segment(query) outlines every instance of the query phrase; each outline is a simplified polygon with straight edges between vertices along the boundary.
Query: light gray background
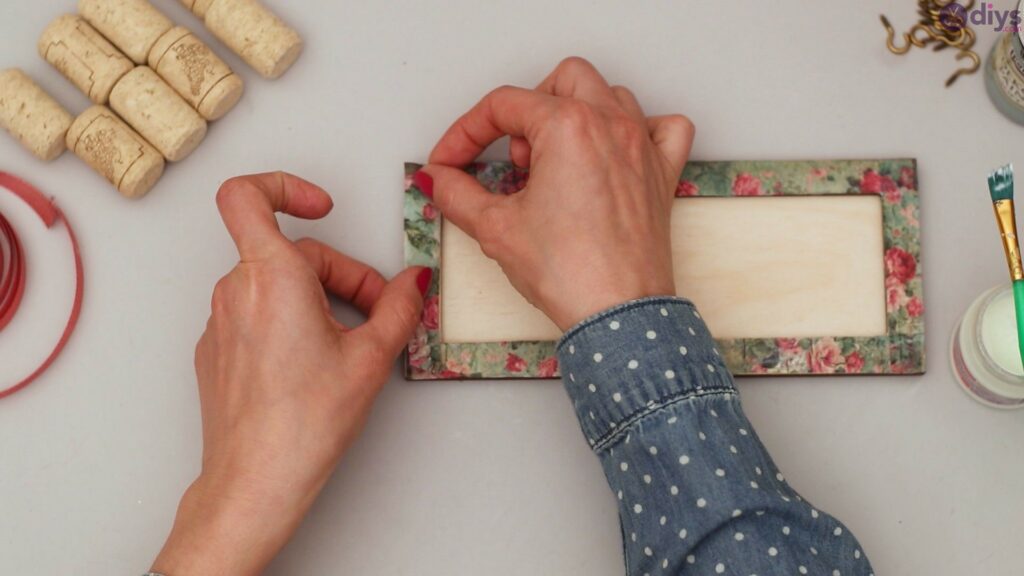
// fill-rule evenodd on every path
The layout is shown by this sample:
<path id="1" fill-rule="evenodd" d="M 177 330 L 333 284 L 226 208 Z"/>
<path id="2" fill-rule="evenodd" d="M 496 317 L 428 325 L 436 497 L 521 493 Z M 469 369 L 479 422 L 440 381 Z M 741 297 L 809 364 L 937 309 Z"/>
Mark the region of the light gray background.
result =
<path id="1" fill-rule="evenodd" d="M 649 113 L 685 112 L 697 122 L 697 159 L 783 159 L 915 156 L 921 164 L 929 370 L 927 377 L 747 380 L 740 383 L 747 412 L 788 478 L 811 502 L 843 519 L 859 536 L 880 575 L 1019 574 L 1024 557 L 1018 536 L 1024 526 L 1023 414 L 983 409 L 956 388 L 947 365 L 947 341 L 959 316 L 977 293 L 1007 278 L 984 181 L 991 167 L 1020 157 L 1022 129 L 995 112 L 978 74 L 945 91 L 942 83 L 954 68 L 953 54 L 918 51 L 901 59 L 886 52 L 878 12 L 886 11 L 901 30 L 914 20 L 914 2 L 703 1 L 331 2 L 270 2 L 305 36 L 309 47 L 296 66 L 277 82 L 264 81 L 207 34 L 200 23 L 172 0 L 157 5 L 205 38 L 247 79 L 247 94 L 191 158 L 170 169 L 154 191 L 139 203 L 125 200 L 71 154 L 48 166 L 36 161 L 9 138 L 0 137 L 0 167 L 25 176 L 58 199 L 80 233 L 88 279 L 81 325 L 60 361 L 31 388 L 0 402 L 0 574 L 141 574 L 165 539 L 180 494 L 197 472 L 202 442 L 191 354 L 207 318 L 210 289 L 237 259 L 212 202 L 218 184 L 231 175 L 281 168 L 303 175 L 331 190 L 338 206 L 323 222 L 283 221 L 289 235 L 314 235 L 393 274 L 402 268 L 402 161 L 423 159 L 446 126 L 488 90 L 502 84 L 533 85 L 567 54 L 588 56 L 614 82 L 632 86 Z M 361 440 L 346 457 L 300 532 L 270 569 L 269 574 L 622 574 L 616 506 L 557 381 L 406 384 L 395 371 Z M 25 210 L 0 193 L 0 203 L 30 244 L 30 294 L 16 322 L 0 336 L 0 377 L 8 383 L 43 357 L 60 328 L 71 293 L 66 241 L 60 231 L 44 232 Z M 4 3 L 0 8 L 1 67 L 20 65 L 76 113 L 88 102 L 35 54 L 36 38 L 53 16 L 74 9 L 74 0 Z M 995 34 L 980 33 L 979 49 L 987 53 Z"/>

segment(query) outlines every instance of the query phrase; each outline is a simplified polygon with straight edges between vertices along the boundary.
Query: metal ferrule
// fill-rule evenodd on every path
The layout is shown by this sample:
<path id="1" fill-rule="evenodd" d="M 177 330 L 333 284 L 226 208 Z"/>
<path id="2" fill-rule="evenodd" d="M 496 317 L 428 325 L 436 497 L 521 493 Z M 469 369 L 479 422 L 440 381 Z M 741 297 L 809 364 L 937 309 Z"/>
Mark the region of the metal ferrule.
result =
<path id="1" fill-rule="evenodd" d="M 1017 230 L 1013 200 L 1000 200 L 993 203 L 1002 238 L 1008 265 L 1013 281 L 1024 280 L 1024 272 L 1018 240 L 1016 232 Z"/>

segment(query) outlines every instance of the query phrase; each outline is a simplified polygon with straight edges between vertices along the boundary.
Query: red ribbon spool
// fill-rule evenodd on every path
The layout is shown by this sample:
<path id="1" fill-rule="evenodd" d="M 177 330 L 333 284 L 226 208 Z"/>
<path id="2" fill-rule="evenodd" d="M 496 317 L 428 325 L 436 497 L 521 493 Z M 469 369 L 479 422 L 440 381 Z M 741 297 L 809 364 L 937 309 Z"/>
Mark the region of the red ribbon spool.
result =
<path id="1" fill-rule="evenodd" d="M 79 318 L 83 298 L 84 276 L 80 252 L 77 239 L 69 222 L 54 202 L 28 183 L 10 174 L 0 171 L 0 187 L 7 189 L 24 202 L 37 214 L 48 229 L 63 221 L 73 249 L 76 271 L 76 289 L 71 313 L 57 345 L 41 365 L 25 378 L 5 388 L 0 388 L 0 398 L 4 398 L 28 386 L 52 365 L 67 343 Z M 0 213 L 0 332 L 13 320 L 24 293 L 26 264 L 22 245 L 8 220 Z"/>

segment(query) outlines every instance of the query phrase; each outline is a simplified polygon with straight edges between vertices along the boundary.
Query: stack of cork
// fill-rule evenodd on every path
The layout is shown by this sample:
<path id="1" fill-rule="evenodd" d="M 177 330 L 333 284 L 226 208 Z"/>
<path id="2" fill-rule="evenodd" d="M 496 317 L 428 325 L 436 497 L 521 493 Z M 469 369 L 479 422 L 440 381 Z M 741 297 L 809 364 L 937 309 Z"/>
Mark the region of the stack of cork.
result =
<path id="1" fill-rule="evenodd" d="M 166 161 L 179 162 L 191 154 L 205 138 L 208 122 L 222 118 L 239 100 L 244 89 L 241 78 L 205 44 L 187 29 L 176 25 L 146 0 L 79 0 L 79 15 L 62 15 L 45 29 L 38 44 L 39 53 L 96 104 L 75 118 L 17 68 L 0 72 L 0 124 L 36 156 L 46 161 L 59 157 L 66 147 L 100 173 L 126 197 L 137 198 L 146 194 L 162 176 Z M 289 68 L 303 49 L 300 36 L 256 0 L 183 0 L 186 6 L 204 20 L 212 32 L 266 78 L 277 78 Z"/>

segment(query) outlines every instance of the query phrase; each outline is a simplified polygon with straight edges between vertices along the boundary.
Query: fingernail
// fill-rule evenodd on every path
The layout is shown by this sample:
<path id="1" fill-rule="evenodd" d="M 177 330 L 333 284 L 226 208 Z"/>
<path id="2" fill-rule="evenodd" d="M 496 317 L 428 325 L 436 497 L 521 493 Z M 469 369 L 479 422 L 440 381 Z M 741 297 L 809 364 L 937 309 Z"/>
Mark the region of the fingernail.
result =
<path id="1" fill-rule="evenodd" d="M 433 272 L 432 268 L 424 268 L 418 275 L 416 280 L 418 288 L 422 296 L 425 297 L 429 289 L 432 280 Z"/>
<path id="2" fill-rule="evenodd" d="M 433 200 L 433 178 L 427 173 L 422 170 L 418 170 L 414 174 L 412 178 L 413 183 L 428 199 Z"/>

